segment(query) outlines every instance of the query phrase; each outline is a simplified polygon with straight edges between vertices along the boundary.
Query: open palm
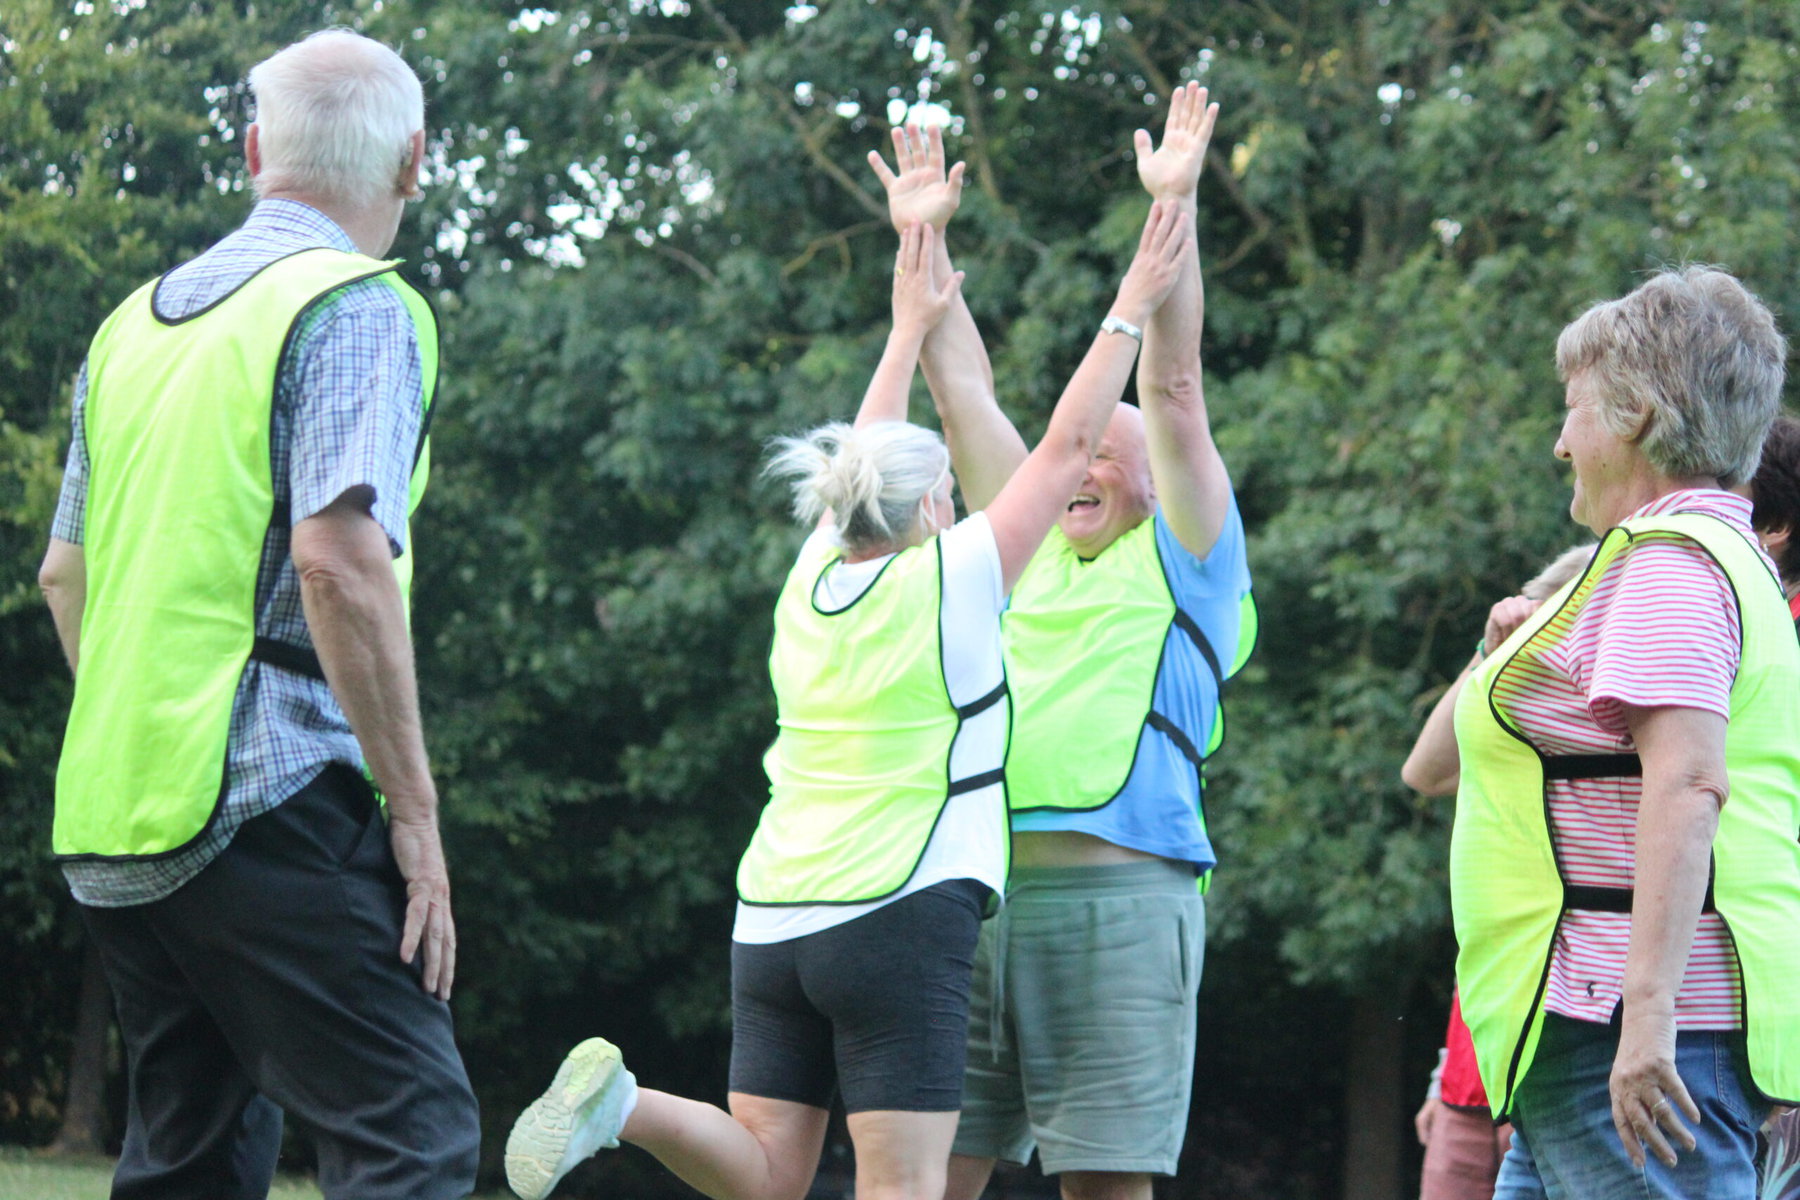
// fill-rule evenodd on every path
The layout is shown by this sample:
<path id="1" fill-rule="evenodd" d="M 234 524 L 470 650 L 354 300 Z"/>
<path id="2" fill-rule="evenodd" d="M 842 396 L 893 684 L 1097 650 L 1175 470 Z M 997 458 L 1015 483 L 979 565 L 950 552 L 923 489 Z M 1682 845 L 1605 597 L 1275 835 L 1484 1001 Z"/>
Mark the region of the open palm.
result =
<path id="1" fill-rule="evenodd" d="M 1208 102 L 1208 90 L 1193 82 L 1176 89 L 1173 95 L 1161 145 L 1153 149 L 1150 134 L 1138 129 L 1134 138 L 1140 180 L 1154 200 L 1191 196 L 1196 190 L 1218 113 L 1218 104 Z"/>
<path id="2" fill-rule="evenodd" d="M 941 232 L 960 204 L 964 164 L 958 162 L 946 173 L 941 130 L 934 126 L 927 131 L 909 125 L 892 130 L 897 169 L 890 169 L 878 152 L 871 151 L 867 159 L 887 193 L 890 220 L 897 232 L 913 224 L 928 225 Z"/>

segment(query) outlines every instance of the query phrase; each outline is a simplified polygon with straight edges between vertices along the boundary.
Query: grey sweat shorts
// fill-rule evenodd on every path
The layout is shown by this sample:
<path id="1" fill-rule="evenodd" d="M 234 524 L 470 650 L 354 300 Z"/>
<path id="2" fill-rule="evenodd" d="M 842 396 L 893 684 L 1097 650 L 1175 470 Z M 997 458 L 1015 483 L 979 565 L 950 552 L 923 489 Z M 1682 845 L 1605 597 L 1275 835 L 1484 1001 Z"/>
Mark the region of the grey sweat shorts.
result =
<path id="1" fill-rule="evenodd" d="M 1024 1163 L 1036 1146 L 1046 1175 L 1075 1170 L 1174 1174 L 1187 1123 L 1195 1054 L 1196 1003 L 1205 943 L 1204 905 L 1190 867 L 1161 861 L 1110 866 L 1014 869 L 1006 907 L 982 928 L 972 981 L 969 1050 L 962 1115 L 952 1149 L 958 1154 Z"/>

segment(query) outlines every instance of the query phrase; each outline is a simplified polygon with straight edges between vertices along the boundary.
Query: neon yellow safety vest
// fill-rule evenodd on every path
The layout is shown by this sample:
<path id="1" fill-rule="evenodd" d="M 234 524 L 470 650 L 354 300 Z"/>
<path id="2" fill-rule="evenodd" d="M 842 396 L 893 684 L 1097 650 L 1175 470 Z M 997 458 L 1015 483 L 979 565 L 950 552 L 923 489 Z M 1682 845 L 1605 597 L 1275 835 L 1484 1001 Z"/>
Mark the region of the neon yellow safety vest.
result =
<path id="1" fill-rule="evenodd" d="M 1727 523 L 1705 514 L 1691 513 L 1633 519 L 1607 533 L 1585 573 L 1553 596 L 1473 673 L 1457 703 L 1455 721 L 1462 770 L 1451 847 L 1452 903 L 1460 951 L 1456 968 L 1463 1013 L 1473 1036 L 1480 1073 L 1496 1119 L 1507 1117 L 1533 1060 L 1544 1022 L 1544 996 L 1555 937 L 1564 910 L 1630 911 L 1630 890 L 1564 884 L 1549 829 L 1547 780 L 1616 777 L 1641 773 L 1636 755 L 1546 755 L 1530 742 L 1495 691 L 1508 672 L 1527 671 L 1566 636 L 1609 562 L 1637 538 L 1678 536 L 1695 542 L 1719 564 L 1736 595 L 1742 630 L 1742 656 L 1732 689 L 1725 750 L 1729 789 L 1712 848 L 1711 906 L 1723 918 L 1736 949 L 1742 985 L 1742 1015 L 1753 1082 L 1770 1099 L 1800 1096 L 1800 704 L 1800 646 L 1779 585 L 1747 539 Z"/>
<path id="2" fill-rule="evenodd" d="M 1215 702 L 1213 722 L 1204 737 L 1154 708 L 1153 700 L 1170 632 L 1178 630 L 1198 649 L 1219 688 L 1245 664 L 1256 641 L 1256 608 L 1249 592 L 1241 602 L 1239 641 L 1227 666 L 1191 617 L 1176 606 L 1158 550 L 1154 520 L 1146 520 L 1118 538 L 1095 560 L 1082 560 L 1055 526 L 1015 587 L 1003 624 L 1006 668 L 1014 704 L 1014 734 L 1007 765 L 1009 799 L 1013 810 L 1094 810 L 1110 804 L 1127 784 L 1146 727 L 1166 735 L 1199 772 L 1224 737 L 1223 706 Z M 1198 814 L 1204 832 L 1204 803 Z"/>
<path id="3" fill-rule="evenodd" d="M 375 277 L 394 287 L 414 319 L 423 371 L 423 415 L 408 512 L 420 502 L 429 472 L 428 427 L 437 369 L 437 328 L 427 301 L 393 272 L 397 264 L 321 247 L 281 258 L 220 301 L 185 319 L 164 320 L 152 308 L 159 280 L 140 288 L 107 318 L 90 348 L 84 426 L 89 464 L 83 555 L 87 578 L 75 692 L 58 771 L 53 849 L 63 859 L 142 859 L 179 852 L 210 825 L 224 794 L 227 737 L 235 694 L 251 659 L 323 678 L 312 650 L 256 637 L 254 600 L 262 547 L 272 524 L 288 520 L 276 501 L 270 461 L 271 417 L 279 364 L 293 333 L 317 303 L 352 282 Z M 404 596 L 411 581 L 410 538 L 395 566 Z"/>
<path id="4" fill-rule="evenodd" d="M 881 899 L 901 889 L 913 875 L 949 798 L 1003 781 L 1003 762 L 969 764 L 968 774 L 952 777 L 951 752 L 963 721 L 1006 699 L 1005 683 L 959 710 L 951 700 L 941 655 L 942 562 L 939 541 L 935 538 L 892 556 L 857 601 L 831 612 L 818 605 L 819 587 L 840 556 L 818 538 L 800 555 L 777 602 L 770 670 L 778 707 L 779 734 L 764 759 L 771 795 L 737 875 L 740 899 L 756 905 L 853 904 Z M 996 800 L 992 819 L 1004 829 L 1007 818 L 1003 800 Z"/>

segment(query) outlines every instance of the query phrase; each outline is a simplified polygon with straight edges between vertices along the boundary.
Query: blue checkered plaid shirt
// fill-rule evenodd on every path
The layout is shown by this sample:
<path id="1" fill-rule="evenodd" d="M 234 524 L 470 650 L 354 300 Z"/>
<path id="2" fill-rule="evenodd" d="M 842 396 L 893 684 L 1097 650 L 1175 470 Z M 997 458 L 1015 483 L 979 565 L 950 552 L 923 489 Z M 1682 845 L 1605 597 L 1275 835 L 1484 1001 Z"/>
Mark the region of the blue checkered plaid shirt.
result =
<path id="1" fill-rule="evenodd" d="M 420 422 L 421 363 L 413 321 L 391 286 L 366 280 L 342 289 L 315 307 L 301 324 L 279 366 L 271 425 L 271 454 L 276 501 L 288 503 L 291 523 L 314 515 L 351 489 L 366 488 L 374 495 L 373 515 L 385 530 L 396 556 L 405 543 L 407 498 Z M 77 901 L 107 908 L 147 903 L 169 895 L 217 857 L 245 821 L 270 810 L 310 782 L 329 762 L 363 765 L 358 745 L 327 684 L 252 661 L 239 684 L 232 711 L 225 766 L 227 783 L 222 809 L 200 841 L 166 858 L 121 862 L 69 861 L 62 866 Z M 244 225 L 195 259 L 171 272 L 159 294 L 158 309 L 165 317 L 184 317 L 218 301 L 278 258 L 312 247 L 356 248 L 346 233 L 322 213 L 296 201 L 270 200 L 257 205 Z M 257 635 L 310 647 L 297 576 L 289 554 L 290 528 L 277 525 L 265 540 L 256 588 Z M 74 394 L 73 437 L 52 536 L 72 543 L 82 543 L 89 467 L 83 425 L 86 384 L 85 366 Z"/>

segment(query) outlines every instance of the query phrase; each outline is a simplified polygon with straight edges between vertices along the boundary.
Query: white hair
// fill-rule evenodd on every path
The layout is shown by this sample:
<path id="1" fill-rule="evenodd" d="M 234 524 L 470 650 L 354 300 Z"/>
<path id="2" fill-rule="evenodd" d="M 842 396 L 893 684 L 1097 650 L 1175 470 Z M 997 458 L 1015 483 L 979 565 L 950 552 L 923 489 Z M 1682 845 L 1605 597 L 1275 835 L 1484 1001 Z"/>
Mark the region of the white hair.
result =
<path id="1" fill-rule="evenodd" d="M 839 543 L 849 551 L 883 550 L 912 542 L 916 530 L 926 537 L 935 530 L 925 502 L 950 472 L 950 456 L 941 438 L 932 431 L 904 422 L 880 422 L 858 428 L 836 421 L 818 427 L 801 436 L 776 439 L 772 444 L 775 452 L 764 473 L 791 483 L 794 517 L 804 524 L 815 523 L 827 509 L 835 514 Z"/>
<path id="2" fill-rule="evenodd" d="M 1535 576 L 1523 585 L 1520 594 L 1540 604 L 1585 569 L 1598 547 L 1597 543 L 1590 542 L 1569 548 L 1548 564 Z"/>
<path id="3" fill-rule="evenodd" d="M 410 159 L 412 136 L 424 128 L 423 94 L 418 78 L 394 50 L 348 30 L 333 28 L 314 33 L 255 66 L 249 74 L 263 163 L 254 183 L 258 195 L 288 191 L 353 204 L 370 203 L 394 193 L 401 172 Z"/>
<path id="4" fill-rule="evenodd" d="M 1557 370 L 1565 381 L 1580 372 L 1592 372 L 1602 421 L 1613 434 L 1637 445 L 1652 467 L 1669 477 L 1712 476 L 1729 488 L 1748 481 L 1756 472 L 1765 435 L 1779 409 L 1787 347 L 1768 308 L 1731 275 L 1714 267 L 1696 265 L 1662 271 L 1623 298 L 1595 304 L 1561 332 L 1556 351 Z"/>

